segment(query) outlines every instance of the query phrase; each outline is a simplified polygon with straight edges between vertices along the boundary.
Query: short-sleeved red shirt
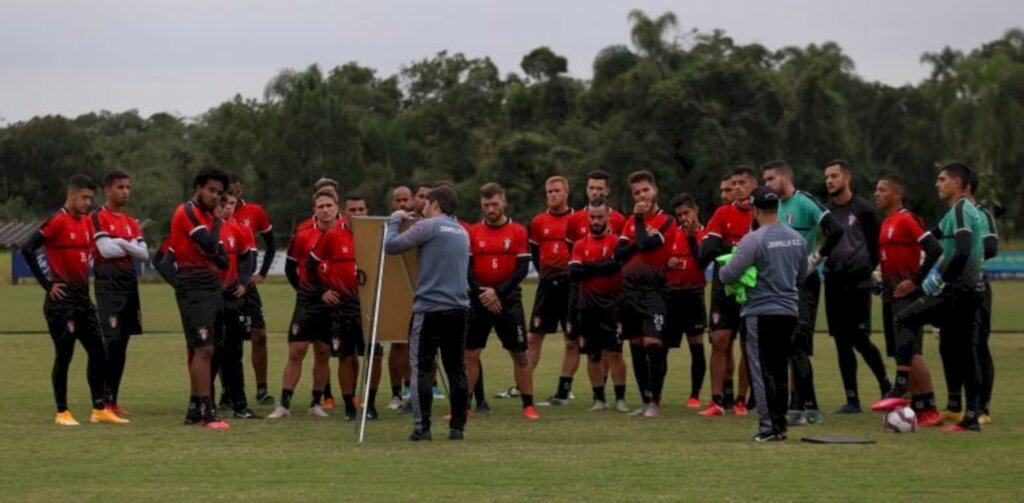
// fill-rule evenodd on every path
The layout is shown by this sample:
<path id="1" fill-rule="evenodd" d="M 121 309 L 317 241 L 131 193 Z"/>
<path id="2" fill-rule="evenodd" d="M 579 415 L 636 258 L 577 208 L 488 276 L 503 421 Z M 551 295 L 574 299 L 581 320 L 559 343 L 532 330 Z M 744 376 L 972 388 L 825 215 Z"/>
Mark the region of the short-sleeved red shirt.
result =
<path id="1" fill-rule="evenodd" d="M 255 234 L 269 232 L 272 228 L 272 224 L 264 208 L 258 204 L 243 200 L 239 200 L 233 218 L 250 229 Z"/>
<path id="2" fill-rule="evenodd" d="M 215 218 L 212 213 L 193 201 L 189 201 L 178 206 L 172 217 L 170 238 L 177 268 L 178 280 L 215 283 L 219 283 L 218 279 L 219 275 L 214 257 L 208 255 L 202 251 L 197 243 L 192 239 L 192 235 L 200 229 L 212 230 Z"/>
<path id="3" fill-rule="evenodd" d="M 591 277 L 579 283 L 579 307 L 583 308 L 608 306 L 607 300 L 615 297 L 621 292 L 623 280 L 621 270 L 613 275 Z M 572 262 L 581 264 L 614 260 L 615 249 L 618 243 L 618 236 L 610 232 L 606 232 L 602 237 L 595 237 L 589 233 L 574 245 L 572 255 Z"/>
<path id="4" fill-rule="evenodd" d="M 680 228 L 672 244 L 670 258 L 675 257 L 680 263 L 681 268 L 677 269 L 668 268 L 666 275 L 666 281 L 669 288 L 679 290 L 702 289 L 706 286 L 706 277 L 697 260 L 698 249 L 690 246 L 689 235 L 686 231 Z M 707 232 L 702 228 L 693 235 L 695 245 L 699 245 Z"/>
<path id="5" fill-rule="evenodd" d="M 65 284 L 76 289 L 84 289 L 88 293 L 89 266 L 92 253 L 92 238 L 93 232 L 90 220 L 86 215 L 74 216 L 65 208 L 61 208 L 40 226 L 39 231 L 45 237 L 43 246 L 49 269 L 49 277 L 52 282 Z"/>
<path id="6" fill-rule="evenodd" d="M 748 208 L 743 208 L 735 203 L 731 203 L 718 207 L 707 224 L 705 236 L 718 236 L 726 243 L 730 245 L 737 245 L 744 235 L 749 232 L 753 223 L 753 212 Z"/>
<path id="7" fill-rule="evenodd" d="M 546 211 L 534 217 L 531 222 L 529 230 L 529 242 L 539 247 L 540 263 L 539 275 L 541 280 L 563 276 L 567 275 L 570 255 L 566 234 L 569 222 L 574 213 L 570 210 L 564 213 L 558 214 Z"/>
<path id="8" fill-rule="evenodd" d="M 566 239 L 570 244 L 574 244 L 590 234 L 589 212 L 587 208 L 574 212 L 571 218 L 566 231 Z M 620 236 L 626 219 L 624 215 L 613 209 L 609 215 L 608 224 L 612 234 L 615 236 Z"/>
<path id="9" fill-rule="evenodd" d="M 623 266 L 624 289 L 660 289 L 664 286 L 668 260 L 671 253 L 671 244 L 676 238 L 678 227 L 671 216 L 659 209 L 654 215 L 643 217 L 643 222 L 649 236 L 658 230 L 663 237 L 663 242 L 653 249 L 645 251 L 637 250 Z M 636 243 L 636 221 L 634 216 L 627 219 L 620 239 L 625 240 L 631 244 Z"/>
<path id="10" fill-rule="evenodd" d="M 355 248 L 354 239 L 351 229 L 345 224 L 334 227 L 325 232 L 320 240 L 311 251 L 312 256 L 319 262 L 317 273 L 319 281 L 328 289 L 337 292 L 347 302 L 358 301 L 358 279 L 355 258 Z"/>
<path id="11" fill-rule="evenodd" d="M 139 224 L 133 217 L 123 212 L 114 212 L 105 206 L 91 213 L 90 218 L 94 232 L 93 239 L 94 244 L 92 253 L 94 262 L 94 273 L 97 291 L 124 291 L 131 292 L 137 290 L 137 278 L 132 257 L 128 256 L 111 259 L 104 258 L 99 252 L 95 245 L 96 241 L 104 237 L 115 238 L 120 238 L 133 243 L 142 238 Z"/>
<path id="12" fill-rule="evenodd" d="M 921 242 L 927 233 L 918 217 L 906 209 L 902 210 L 888 217 L 882 222 L 879 239 L 879 252 L 881 269 L 884 285 L 891 290 L 904 280 L 913 278 L 920 266 L 923 248 Z"/>
<path id="13" fill-rule="evenodd" d="M 315 291 L 315 286 L 312 282 L 307 272 L 306 263 L 307 258 L 326 232 L 317 226 L 313 226 L 301 232 L 296 233 L 289 244 L 287 254 L 287 259 L 297 263 L 297 272 L 299 280 L 299 291 L 311 292 Z"/>
<path id="14" fill-rule="evenodd" d="M 223 221 L 220 235 L 228 257 L 229 265 L 227 269 L 218 271 L 221 288 L 225 290 L 232 290 L 238 285 L 240 273 L 239 268 L 239 257 L 255 249 L 255 240 L 252 230 L 236 219 Z"/>
<path id="15" fill-rule="evenodd" d="M 516 272 L 518 257 L 529 257 L 526 228 L 508 218 L 504 224 L 495 226 L 482 222 L 471 225 L 469 232 L 470 240 L 471 266 L 480 286 L 493 288 L 510 279 Z"/>

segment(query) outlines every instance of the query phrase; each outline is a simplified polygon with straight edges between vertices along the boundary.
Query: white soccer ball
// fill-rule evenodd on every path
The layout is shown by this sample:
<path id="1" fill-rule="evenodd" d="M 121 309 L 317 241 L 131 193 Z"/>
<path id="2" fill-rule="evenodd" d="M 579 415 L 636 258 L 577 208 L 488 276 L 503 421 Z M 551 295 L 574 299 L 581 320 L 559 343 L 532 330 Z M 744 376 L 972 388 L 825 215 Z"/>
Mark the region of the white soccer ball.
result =
<path id="1" fill-rule="evenodd" d="M 896 433 L 910 433 L 915 431 L 917 426 L 917 418 L 915 412 L 909 407 L 898 407 L 887 413 L 884 417 L 883 427 L 887 430 Z"/>

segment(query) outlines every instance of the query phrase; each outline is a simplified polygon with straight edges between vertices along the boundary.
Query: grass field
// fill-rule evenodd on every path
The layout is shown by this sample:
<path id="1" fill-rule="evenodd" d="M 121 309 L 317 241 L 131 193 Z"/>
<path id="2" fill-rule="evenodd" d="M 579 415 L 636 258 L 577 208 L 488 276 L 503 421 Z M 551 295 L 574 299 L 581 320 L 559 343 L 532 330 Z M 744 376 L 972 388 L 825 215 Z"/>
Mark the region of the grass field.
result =
<path id="1" fill-rule="evenodd" d="M 369 425 L 366 444 L 356 444 L 356 427 L 337 416 L 317 421 L 303 414 L 284 421 L 234 422 L 227 433 L 182 426 L 187 384 L 177 313 L 168 286 L 143 285 L 143 305 L 147 334 L 132 341 L 122 397 L 134 423 L 124 427 L 84 425 L 74 430 L 54 427 L 49 379 L 52 351 L 41 317 L 42 290 L 34 286 L 0 286 L 3 313 L 0 402 L 0 499 L 8 500 L 176 500 L 202 498 L 261 500 L 524 500 L 630 500 L 655 498 L 665 500 L 832 500 L 952 498 L 1022 500 L 1024 400 L 1012 390 L 1024 388 L 1024 336 L 1003 332 L 992 337 L 998 372 L 993 414 L 996 422 L 979 435 L 944 435 L 933 429 L 906 436 L 882 433 L 878 415 L 828 416 L 824 425 L 793 430 L 788 444 L 760 445 L 748 441 L 755 429 L 754 417 L 698 418 L 682 406 L 689 385 L 687 352 L 672 353 L 664 414 L 655 420 L 629 419 L 617 413 L 588 413 L 590 388 L 581 372 L 574 386 L 578 399 L 568 407 L 542 410 L 543 420 L 530 423 L 519 419 L 517 403 L 492 398 L 493 415 L 471 419 L 465 442 L 453 443 L 440 437 L 428 445 L 406 442 L 412 419 L 385 411 L 381 420 Z M 278 388 L 292 298 L 286 285 L 269 285 L 262 290 L 271 331 L 271 388 Z M 842 395 L 833 346 L 824 334 L 818 334 L 816 364 L 818 394 L 826 411 L 840 405 Z M 996 284 L 995 326 L 999 330 L 1024 332 L 1024 317 L 1019 306 L 1024 284 Z M 511 365 L 494 338 L 484 357 L 489 395 L 511 384 Z M 547 345 L 536 380 L 541 399 L 554 389 L 562 347 L 552 339 Z M 84 376 L 84 352 L 80 351 L 72 367 L 71 406 L 80 420 L 88 420 L 88 396 Z M 814 434 L 842 434 L 874 438 L 878 444 L 865 446 L 819 446 L 798 442 L 798 437 Z M 928 335 L 925 353 L 932 364 L 939 395 L 944 396 L 935 340 Z M 310 381 L 307 368 L 296 395 L 294 410 L 301 412 Z M 870 400 L 874 381 L 861 364 L 861 393 Z M 637 403 L 631 377 L 627 399 Z M 434 413 L 443 413 L 448 401 L 437 402 Z"/>

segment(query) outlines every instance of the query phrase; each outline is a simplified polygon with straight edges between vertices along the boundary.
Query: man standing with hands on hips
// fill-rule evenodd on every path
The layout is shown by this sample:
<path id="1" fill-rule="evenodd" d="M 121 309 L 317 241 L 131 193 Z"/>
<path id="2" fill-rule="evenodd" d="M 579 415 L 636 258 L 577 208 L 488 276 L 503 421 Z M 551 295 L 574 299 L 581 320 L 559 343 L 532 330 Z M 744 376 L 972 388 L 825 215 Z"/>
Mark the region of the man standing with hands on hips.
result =
<path id="1" fill-rule="evenodd" d="M 468 289 L 469 235 L 454 216 L 458 208 L 458 196 L 450 187 L 442 186 L 430 190 L 423 212 L 424 217 L 404 232 L 400 232 L 401 223 L 412 214 L 403 210 L 395 211 L 388 220 L 385 241 L 385 252 L 394 256 L 416 248 L 420 272 L 414 295 L 412 324 L 409 338 L 411 371 L 411 400 L 414 417 L 414 429 L 409 439 L 413 441 L 431 440 L 430 419 L 433 394 L 430 376 L 438 349 L 451 387 L 451 415 L 449 440 L 462 440 L 466 418 L 468 386 L 465 362 L 466 325 L 469 306 Z"/>

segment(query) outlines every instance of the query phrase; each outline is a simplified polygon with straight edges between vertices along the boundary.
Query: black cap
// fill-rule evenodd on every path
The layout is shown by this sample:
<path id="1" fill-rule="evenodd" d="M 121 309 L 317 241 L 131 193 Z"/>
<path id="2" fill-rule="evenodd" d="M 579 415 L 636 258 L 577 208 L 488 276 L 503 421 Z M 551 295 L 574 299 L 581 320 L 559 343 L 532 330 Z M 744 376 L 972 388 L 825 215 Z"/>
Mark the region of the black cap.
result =
<path id="1" fill-rule="evenodd" d="M 754 190 L 750 198 L 751 203 L 756 207 L 760 209 L 777 209 L 780 199 L 778 195 L 767 187 L 761 186 Z"/>

